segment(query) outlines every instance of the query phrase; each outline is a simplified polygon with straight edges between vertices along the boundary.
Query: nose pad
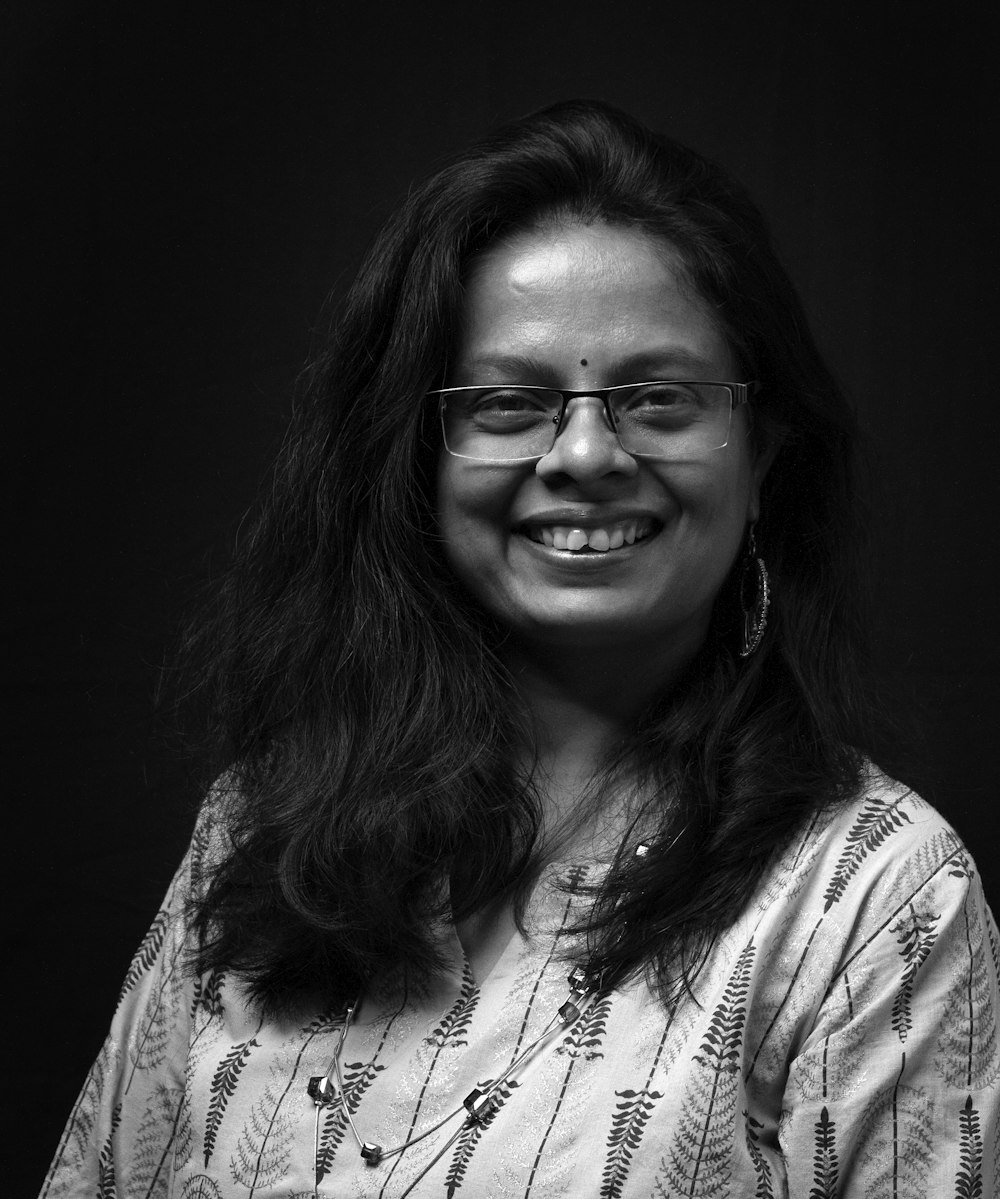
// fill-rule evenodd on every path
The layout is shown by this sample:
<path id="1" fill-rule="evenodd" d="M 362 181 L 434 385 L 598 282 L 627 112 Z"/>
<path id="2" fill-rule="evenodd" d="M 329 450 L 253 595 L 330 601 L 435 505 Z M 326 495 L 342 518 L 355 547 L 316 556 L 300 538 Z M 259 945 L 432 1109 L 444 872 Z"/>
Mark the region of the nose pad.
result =
<path id="1" fill-rule="evenodd" d="M 577 396 L 565 406 L 552 448 L 537 464 L 536 471 L 543 477 L 563 473 L 579 479 L 599 478 L 607 474 L 633 475 L 638 469 L 637 460 L 623 449 L 604 402 L 597 396 Z"/>

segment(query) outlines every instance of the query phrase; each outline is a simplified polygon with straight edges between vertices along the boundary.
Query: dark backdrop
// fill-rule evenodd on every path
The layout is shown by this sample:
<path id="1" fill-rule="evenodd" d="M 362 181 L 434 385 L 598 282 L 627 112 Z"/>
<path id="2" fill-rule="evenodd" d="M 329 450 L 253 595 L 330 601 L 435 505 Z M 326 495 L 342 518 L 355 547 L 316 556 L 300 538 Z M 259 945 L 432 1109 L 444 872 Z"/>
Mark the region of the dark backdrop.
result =
<path id="1" fill-rule="evenodd" d="M 992 754 L 998 706 L 994 547 L 997 504 L 995 205 L 990 179 L 998 116 L 988 40 L 968 8 L 885 4 L 642 2 L 603 4 L 454 0 L 425 4 L 42 3 L 6 4 L 3 123 L 14 157 L 6 277 L 13 285 L 4 324 L 14 343 L 4 410 L 15 414 L 13 437 L 3 438 L 13 488 L 5 590 L 18 597 L 8 660 L 16 663 L 7 756 L 8 1000 L 4 1070 L 15 1109 L 4 1128 L 20 1164 L 4 1167 L 5 1193 L 33 1193 L 113 1007 L 119 981 L 182 852 L 194 815 L 185 767 L 152 712 L 158 669 L 194 584 L 223 557 L 278 440 L 325 293 L 349 278 L 377 226 L 416 175 L 490 125 L 569 95 L 604 97 L 728 164 L 762 201 L 830 359 L 863 408 L 877 448 L 881 498 L 876 514 L 880 661 L 893 704 L 922 721 L 897 771 L 931 797 L 971 843 L 995 903 L 1000 893 Z"/>

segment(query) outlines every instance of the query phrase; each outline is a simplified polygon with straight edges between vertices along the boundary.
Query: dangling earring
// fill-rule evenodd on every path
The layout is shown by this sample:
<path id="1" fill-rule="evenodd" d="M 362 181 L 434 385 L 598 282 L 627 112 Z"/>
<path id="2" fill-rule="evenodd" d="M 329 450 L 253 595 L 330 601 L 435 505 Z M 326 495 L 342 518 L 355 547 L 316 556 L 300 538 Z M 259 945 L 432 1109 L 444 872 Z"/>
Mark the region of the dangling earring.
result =
<path id="1" fill-rule="evenodd" d="M 739 653 L 742 658 L 749 657 L 758 647 L 766 627 L 768 610 L 770 605 L 770 586 L 768 574 L 763 560 L 758 556 L 754 527 L 751 523 L 748 535 L 747 545 L 740 568 L 740 605 L 742 613 L 742 641 Z"/>

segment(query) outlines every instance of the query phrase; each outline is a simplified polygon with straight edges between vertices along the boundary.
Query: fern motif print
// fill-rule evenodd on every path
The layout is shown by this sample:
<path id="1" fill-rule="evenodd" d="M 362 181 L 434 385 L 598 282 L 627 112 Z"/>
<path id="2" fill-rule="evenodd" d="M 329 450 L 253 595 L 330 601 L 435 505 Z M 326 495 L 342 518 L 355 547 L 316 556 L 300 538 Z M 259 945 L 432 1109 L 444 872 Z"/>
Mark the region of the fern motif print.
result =
<path id="1" fill-rule="evenodd" d="M 308 1079 L 328 1071 L 342 1019 L 316 1007 L 265 1021 L 232 975 L 191 976 L 186 912 L 190 895 L 205 885 L 223 829 L 199 822 L 188 857 L 127 972 L 110 1034 L 85 1082 L 44 1185 L 42 1199 L 401 1199 L 478 1199 L 492 1195 L 586 1199 L 869 1199 L 984 1199 L 998 1193 L 1000 1042 L 996 1022 L 1000 941 L 972 859 L 948 825 L 917 796 L 873 771 L 856 801 L 809 820 L 736 921 L 712 946 L 692 995 L 666 1006 L 642 978 L 596 998 L 582 1018 L 500 1087 L 497 1105 L 481 1124 L 462 1127 L 461 1100 L 498 1077 L 538 1038 L 566 995 L 566 975 L 586 950 L 577 928 L 603 864 L 560 863 L 544 870 L 526 909 L 524 924 L 488 975 L 474 979 L 453 927 L 442 928 L 444 972 L 422 988 L 394 976 L 375 981 L 348 1030 L 341 1061 L 346 1093 L 321 1109 L 308 1096 Z M 410 1147 L 373 1168 L 361 1161 L 348 1115 L 366 1140 Z"/>

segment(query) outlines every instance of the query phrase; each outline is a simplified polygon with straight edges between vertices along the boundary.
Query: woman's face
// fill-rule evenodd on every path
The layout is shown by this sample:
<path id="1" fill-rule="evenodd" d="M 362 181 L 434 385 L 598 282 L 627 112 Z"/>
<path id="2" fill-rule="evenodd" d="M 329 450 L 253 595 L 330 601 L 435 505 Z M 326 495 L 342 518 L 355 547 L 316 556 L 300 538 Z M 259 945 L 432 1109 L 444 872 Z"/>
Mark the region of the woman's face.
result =
<path id="1" fill-rule="evenodd" d="M 740 549 L 748 522 L 756 519 L 763 463 L 754 459 L 745 406 L 735 409 L 728 444 L 693 461 L 665 462 L 626 454 L 608 425 L 600 399 L 574 398 L 550 452 L 537 461 L 497 465 L 441 454 L 438 478 L 439 528 L 451 568 L 480 604 L 512 632 L 520 645 L 583 651 L 622 647 L 652 655 L 690 657 L 705 636 L 715 598 Z M 472 264 L 450 386 L 498 383 L 536 384 L 578 390 L 658 379 L 738 381 L 743 377 L 705 302 L 689 287 L 672 247 L 637 230 L 600 224 L 568 224 L 524 232 L 491 247 Z M 606 550 L 556 548 L 549 533 L 605 530 L 591 539 Z M 621 543 L 633 527 L 636 541 Z"/>

